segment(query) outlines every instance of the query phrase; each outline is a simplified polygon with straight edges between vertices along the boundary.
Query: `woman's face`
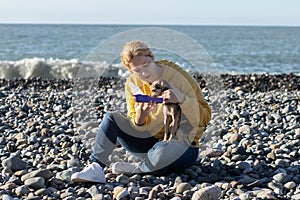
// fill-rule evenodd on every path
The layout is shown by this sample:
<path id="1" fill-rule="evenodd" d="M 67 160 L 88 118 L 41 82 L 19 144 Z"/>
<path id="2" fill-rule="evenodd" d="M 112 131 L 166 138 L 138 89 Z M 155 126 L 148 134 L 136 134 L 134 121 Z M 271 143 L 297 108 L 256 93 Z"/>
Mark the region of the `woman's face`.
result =
<path id="1" fill-rule="evenodd" d="M 149 83 L 151 83 L 156 80 L 161 76 L 159 68 L 155 63 L 153 58 L 148 56 L 136 56 L 132 58 L 129 64 L 129 68 L 131 72 L 132 73 L 137 75 L 140 79 Z"/>

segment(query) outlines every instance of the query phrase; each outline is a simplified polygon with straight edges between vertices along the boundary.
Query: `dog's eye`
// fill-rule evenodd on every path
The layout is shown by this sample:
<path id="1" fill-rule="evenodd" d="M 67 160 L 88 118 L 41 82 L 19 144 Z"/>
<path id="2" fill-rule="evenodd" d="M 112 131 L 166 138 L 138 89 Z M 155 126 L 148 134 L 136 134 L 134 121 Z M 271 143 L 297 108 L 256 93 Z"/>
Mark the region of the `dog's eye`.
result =
<path id="1" fill-rule="evenodd" d="M 158 84 L 156 84 L 155 87 L 155 89 L 160 89 L 160 85 Z"/>

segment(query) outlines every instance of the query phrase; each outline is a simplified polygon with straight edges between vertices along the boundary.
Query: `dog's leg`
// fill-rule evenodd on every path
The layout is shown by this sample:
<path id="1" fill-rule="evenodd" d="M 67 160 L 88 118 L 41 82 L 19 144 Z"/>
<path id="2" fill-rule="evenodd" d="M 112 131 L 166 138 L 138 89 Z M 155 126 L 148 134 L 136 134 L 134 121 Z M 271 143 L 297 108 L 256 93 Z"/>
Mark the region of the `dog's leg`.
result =
<path id="1" fill-rule="evenodd" d="M 172 140 L 173 138 L 174 140 L 176 130 L 175 129 L 175 125 L 174 127 L 175 123 L 174 115 L 171 116 L 171 121 L 172 121 L 169 126 L 170 128 L 170 132 L 172 133 L 170 133 L 168 141 L 171 142 Z"/>
<path id="2" fill-rule="evenodd" d="M 162 141 L 167 141 L 169 137 L 169 125 L 170 119 L 169 121 L 169 117 L 165 112 L 164 119 L 165 129 L 164 140 Z"/>
<path id="3" fill-rule="evenodd" d="M 181 118 L 181 109 L 178 105 L 178 107 L 174 107 L 173 111 L 172 120 L 172 124 L 171 133 L 169 141 L 172 141 L 170 140 L 175 139 L 180 126 Z M 177 136 L 178 140 L 180 140 L 179 137 L 178 138 Z"/>

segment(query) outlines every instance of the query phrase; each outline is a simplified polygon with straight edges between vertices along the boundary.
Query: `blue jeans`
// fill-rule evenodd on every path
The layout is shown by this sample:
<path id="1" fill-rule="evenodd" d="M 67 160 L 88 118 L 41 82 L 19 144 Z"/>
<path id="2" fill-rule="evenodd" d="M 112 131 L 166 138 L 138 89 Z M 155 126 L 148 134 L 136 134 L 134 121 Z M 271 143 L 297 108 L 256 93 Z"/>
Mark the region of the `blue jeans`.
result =
<path id="1" fill-rule="evenodd" d="M 151 133 L 138 131 L 131 126 L 128 118 L 119 113 L 106 113 L 101 123 L 95 139 L 92 156 L 102 163 L 106 165 L 108 164 L 107 160 L 109 155 L 110 155 L 115 147 L 117 140 L 128 151 L 141 158 L 141 162 L 139 164 L 140 171 L 144 173 L 151 172 L 158 173 L 160 174 L 172 171 L 181 171 L 193 165 L 197 158 L 198 152 L 198 148 L 182 142 L 160 142 L 157 138 L 153 137 Z M 129 134 L 123 131 L 119 126 L 120 123 L 116 123 L 115 117 L 122 121 L 122 126 L 127 126 L 126 130 Z M 144 137 L 138 137 L 142 135 Z"/>

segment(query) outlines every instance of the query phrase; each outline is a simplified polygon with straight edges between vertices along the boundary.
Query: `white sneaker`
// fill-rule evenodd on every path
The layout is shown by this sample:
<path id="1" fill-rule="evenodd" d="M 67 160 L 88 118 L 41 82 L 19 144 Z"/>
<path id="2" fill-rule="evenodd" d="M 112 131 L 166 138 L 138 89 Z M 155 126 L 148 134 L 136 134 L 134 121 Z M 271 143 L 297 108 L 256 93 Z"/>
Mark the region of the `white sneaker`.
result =
<path id="1" fill-rule="evenodd" d="M 117 175 L 120 174 L 127 174 L 131 175 L 129 174 L 141 173 L 140 169 L 139 168 L 137 163 L 131 163 L 119 162 L 115 162 L 117 163 L 113 163 L 111 167 L 112 169 L 112 173 L 117 174 Z"/>
<path id="2" fill-rule="evenodd" d="M 82 171 L 74 173 L 71 177 L 71 181 L 76 182 L 93 182 L 102 183 L 106 183 L 106 181 L 103 169 L 102 168 L 98 163 L 94 162 L 84 168 Z"/>

